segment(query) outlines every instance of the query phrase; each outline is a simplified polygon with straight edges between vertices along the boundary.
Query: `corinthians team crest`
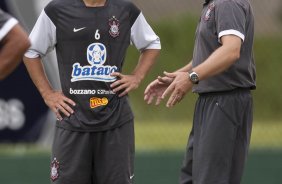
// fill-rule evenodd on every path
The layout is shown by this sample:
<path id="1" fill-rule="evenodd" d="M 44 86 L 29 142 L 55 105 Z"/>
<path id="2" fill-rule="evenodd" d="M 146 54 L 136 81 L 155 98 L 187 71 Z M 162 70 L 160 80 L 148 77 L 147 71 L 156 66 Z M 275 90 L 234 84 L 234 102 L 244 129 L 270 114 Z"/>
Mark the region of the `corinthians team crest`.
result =
<path id="1" fill-rule="evenodd" d="M 208 7 L 208 9 L 205 15 L 204 20 L 207 21 L 210 19 L 212 11 L 213 11 L 215 7 L 215 3 L 213 1 Z"/>
<path id="2" fill-rule="evenodd" d="M 114 16 L 113 17 L 109 19 L 109 24 L 110 28 L 109 30 L 109 34 L 114 38 L 118 37 L 120 33 L 119 30 L 119 26 L 120 24 L 118 19 Z"/>
<path id="3" fill-rule="evenodd" d="M 59 172 L 58 171 L 59 167 L 59 163 L 55 157 L 54 159 L 51 163 L 51 171 L 50 176 L 53 182 L 54 181 L 59 177 Z"/>
<path id="4" fill-rule="evenodd" d="M 107 59 L 107 50 L 105 45 L 101 43 L 93 43 L 88 46 L 87 51 L 87 57 L 88 63 L 91 65 L 82 66 L 78 63 L 74 63 L 73 65 L 72 76 L 71 82 L 81 81 L 92 80 L 97 81 L 112 82 L 116 80 L 116 79 L 117 78 L 110 75 L 118 70 L 116 66 L 104 65 Z"/>

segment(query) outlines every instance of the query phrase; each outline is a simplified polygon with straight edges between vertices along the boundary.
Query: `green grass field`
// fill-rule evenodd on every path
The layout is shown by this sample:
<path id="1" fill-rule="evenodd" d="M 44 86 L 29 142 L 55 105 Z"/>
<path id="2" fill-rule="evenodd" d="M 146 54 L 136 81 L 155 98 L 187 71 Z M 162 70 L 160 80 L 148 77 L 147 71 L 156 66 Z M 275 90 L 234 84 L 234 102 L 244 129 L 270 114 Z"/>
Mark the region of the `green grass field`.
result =
<path id="1" fill-rule="evenodd" d="M 135 125 L 136 137 L 136 146 L 137 150 L 144 151 L 169 150 L 176 151 L 180 151 L 185 149 L 189 133 L 191 129 L 191 122 L 178 121 L 176 122 L 139 122 L 137 121 Z M 266 122 L 254 122 L 253 127 L 251 142 L 251 149 L 282 149 L 282 123 L 275 121 L 270 121 Z"/>
<path id="2" fill-rule="evenodd" d="M 136 121 L 135 126 L 136 152 L 151 152 L 168 151 L 175 152 L 179 151 L 181 152 L 185 150 L 186 145 L 189 133 L 191 129 L 191 122 L 180 121 L 172 122 L 162 122 L 154 121 L 150 122 Z M 258 150 L 256 149 L 269 150 L 282 150 L 282 123 L 275 121 L 267 121 L 265 122 L 254 122 L 253 127 L 251 142 L 251 149 Z M 49 150 L 40 148 L 40 146 L 31 144 L 32 145 L 24 144 L 15 145 L 9 144 L 2 144 L 0 147 L 0 154 L 16 155 L 33 154 L 37 154 L 49 152 Z"/>

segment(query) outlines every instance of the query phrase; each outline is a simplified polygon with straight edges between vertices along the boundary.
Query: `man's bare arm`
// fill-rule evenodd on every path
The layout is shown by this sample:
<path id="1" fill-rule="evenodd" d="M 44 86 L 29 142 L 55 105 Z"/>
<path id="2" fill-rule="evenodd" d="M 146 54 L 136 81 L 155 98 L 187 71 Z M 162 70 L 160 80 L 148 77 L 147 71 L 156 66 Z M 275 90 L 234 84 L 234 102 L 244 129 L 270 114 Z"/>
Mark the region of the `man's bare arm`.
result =
<path id="1" fill-rule="evenodd" d="M 4 79 L 4 78 L 12 72 L 18 66 L 22 59 L 22 57 L 27 49 L 30 47 L 30 42 L 26 33 L 23 29 L 19 24 L 16 24 L 11 30 L 3 39 L 2 42 L 1 40 L 3 46 L 0 53 L 0 80 Z"/>
<path id="2" fill-rule="evenodd" d="M 54 91 L 47 78 L 43 67 L 42 62 L 40 57 L 36 58 L 30 58 L 24 57 L 24 63 L 33 82 L 37 88 L 44 100 L 46 104 L 56 115 L 59 120 L 62 120 L 61 112 L 62 113 L 67 116 L 70 116 L 74 111 L 71 106 L 75 106 L 75 102 L 68 98 L 60 91 Z"/>
<path id="3" fill-rule="evenodd" d="M 139 85 L 144 78 L 152 67 L 160 53 L 160 50 L 156 49 L 147 49 L 149 50 L 144 50 L 141 54 L 139 58 L 139 61 L 137 65 L 131 75 L 125 75 L 117 72 L 112 74 L 112 75 L 117 77 L 121 79 L 119 80 L 118 80 L 111 85 L 111 88 L 112 86 L 114 92 L 117 92 L 122 91 L 119 96 L 121 97 L 127 94 L 131 91 L 134 90 L 139 87 Z"/>
<path id="4" fill-rule="evenodd" d="M 231 35 L 221 37 L 222 46 L 217 49 L 214 53 L 201 64 L 194 68 L 193 69 L 199 76 L 200 81 L 216 75 L 224 71 L 237 61 L 240 56 L 241 45 L 242 41 L 239 37 Z M 182 100 L 186 93 L 191 90 L 193 85 L 189 79 L 187 71 L 183 72 L 179 72 L 169 73 L 165 75 L 168 77 L 174 78 L 174 80 L 166 90 L 163 94 L 162 98 L 165 98 L 169 94 L 171 95 L 167 103 L 167 107 L 172 107 L 178 102 Z"/>

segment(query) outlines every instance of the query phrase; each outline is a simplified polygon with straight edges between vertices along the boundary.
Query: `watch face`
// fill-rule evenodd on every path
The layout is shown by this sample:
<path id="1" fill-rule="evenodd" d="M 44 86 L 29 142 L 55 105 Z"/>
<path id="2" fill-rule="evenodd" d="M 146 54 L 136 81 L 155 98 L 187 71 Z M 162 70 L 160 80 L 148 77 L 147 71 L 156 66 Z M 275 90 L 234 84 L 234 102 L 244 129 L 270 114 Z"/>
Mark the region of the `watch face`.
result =
<path id="1" fill-rule="evenodd" d="M 197 84 L 198 84 L 199 80 L 198 75 L 194 72 L 193 71 L 190 75 L 190 79 L 192 83 Z"/>
<path id="2" fill-rule="evenodd" d="M 198 76 L 196 74 L 192 74 L 191 76 L 191 80 L 195 82 L 198 80 Z"/>

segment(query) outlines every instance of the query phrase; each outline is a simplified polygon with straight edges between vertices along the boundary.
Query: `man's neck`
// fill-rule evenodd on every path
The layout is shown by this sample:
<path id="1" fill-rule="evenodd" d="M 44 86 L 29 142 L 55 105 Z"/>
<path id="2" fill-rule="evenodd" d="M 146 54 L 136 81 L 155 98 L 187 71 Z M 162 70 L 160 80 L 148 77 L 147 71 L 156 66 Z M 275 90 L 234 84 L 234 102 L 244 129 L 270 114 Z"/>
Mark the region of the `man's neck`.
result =
<path id="1" fill-rule="evenodd" d="M 89 7 L 100 7 L 105 5 L 106 0 L 83 0 L 86 6 Z"/>

